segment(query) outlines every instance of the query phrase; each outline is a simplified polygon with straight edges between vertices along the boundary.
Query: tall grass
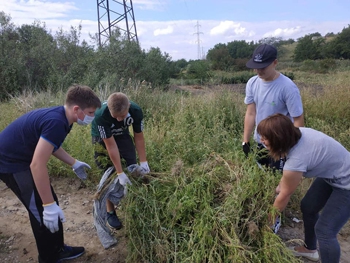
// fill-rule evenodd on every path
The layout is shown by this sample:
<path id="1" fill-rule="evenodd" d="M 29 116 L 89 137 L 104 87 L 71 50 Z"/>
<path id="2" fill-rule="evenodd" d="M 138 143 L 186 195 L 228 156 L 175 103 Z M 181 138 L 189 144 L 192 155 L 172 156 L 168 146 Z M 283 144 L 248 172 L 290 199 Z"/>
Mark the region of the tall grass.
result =
<path id="1" fill-rule="evenodd" d="M 289 253 L 280 238 L 271 231 L 267 225 L 267 216 L 274 198 L 274 189 L 281 176 L 264 172 L 257 167 L 253 157 L 245 159 L 241 149 L 241 145 L 245 107 L 242 94 L 223 88 L 200 95 L 177 92 L 166 92 L 133 87 L 121 90 L 142 107 L 145 115 L 145 132 L 147 156 L 152 172 L 149 184 L 142 184 L 134 182 L 123 204 L 124 221 L 128 232 L 128 255 L 127 262 L 286 262 L 301 262 Z M 348 109 L 349 94 L 347 74 L 335 72 L 330 75 L 312 76 L 297 71 L 296 79 L 301 88 L 307 126 L 320 130 L 334 137 L 350 149 L 349 129 L 350 117 Z M 10 102 L 0 104 L 1 115 L 0 130 L 15 118 L 32 108 L 63 104 L 64 94 L 53 95 L 48 92 L 44 94 L 25 95 L 14 97 Z M 88 184 L 96 185 L 102 175 L 94 164 L 90 128 L 75 125 L 62 146 L 74 157 L 91 164 L 92 168 L 89 172 Z M 75 176 L 70 167 L 64 165 L 52 157 L 49 164 L 49 173 L 54 176 Z M 103 101 L 114 91 L 105 86 L 98 90 L 99 95 Z M 297 197 L 292 205 L 298 208 Z M 301 190 L 306 192 L 307 186 Z"/>

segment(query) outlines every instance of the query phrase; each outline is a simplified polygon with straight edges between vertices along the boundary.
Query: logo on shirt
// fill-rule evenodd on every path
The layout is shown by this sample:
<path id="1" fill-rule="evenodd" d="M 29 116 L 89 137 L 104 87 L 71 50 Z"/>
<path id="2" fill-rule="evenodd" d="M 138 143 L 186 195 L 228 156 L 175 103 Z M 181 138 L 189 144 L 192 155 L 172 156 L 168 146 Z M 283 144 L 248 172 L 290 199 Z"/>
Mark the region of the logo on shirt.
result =
<path id="1" fill-rule="evenodd" d="M 273 100 L 272 102 L 265 102 L 271 106 L 276 106 L 276 104 Z"/>

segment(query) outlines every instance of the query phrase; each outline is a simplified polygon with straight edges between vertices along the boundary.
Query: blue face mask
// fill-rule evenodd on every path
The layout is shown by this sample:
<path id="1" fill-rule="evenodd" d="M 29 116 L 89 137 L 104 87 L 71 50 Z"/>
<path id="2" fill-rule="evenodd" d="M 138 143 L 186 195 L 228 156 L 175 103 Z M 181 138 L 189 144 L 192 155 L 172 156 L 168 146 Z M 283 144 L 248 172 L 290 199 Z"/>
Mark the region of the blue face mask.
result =
<path id="1" fill-rule="evenodd" d="M 93 117 L 91 116 L 86 115 L 83 111 L 84 117 L 83 121 L 82 119 L 81 121 L 78 117 L 77 120 L 77 124 L 85 126 L 89 124 L 94 120 L 94 115 Z"/>

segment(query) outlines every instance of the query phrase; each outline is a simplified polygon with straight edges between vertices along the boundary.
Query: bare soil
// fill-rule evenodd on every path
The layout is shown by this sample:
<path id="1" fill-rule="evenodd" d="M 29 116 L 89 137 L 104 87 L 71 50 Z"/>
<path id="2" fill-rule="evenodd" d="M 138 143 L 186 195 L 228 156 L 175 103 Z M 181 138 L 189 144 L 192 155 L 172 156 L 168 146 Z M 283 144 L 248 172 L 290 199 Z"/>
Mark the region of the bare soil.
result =
<path id="1" fill-rule="evenodd" d="M 54 178 L 52 184 L 59 199 L 60 205 L 64 212 L 66 220 L 64 227 L 65 242 L 67 245 L 80 246 L 84 246 L 86 250 L 85 254 L 79 258 L 69 261 L 73 263 L 90 262 L 98 263 L 103 262 L 124 263 L 126 256 L 126 235 L 125 228 L 121 229 L 115 234 L 118 240 L 117 245 L 108 249 L 104 249 L 97 236 L 93 223 L 93 217 L 92 212 L 94 191 L 82 186 L 80 179 Z M 0 262 L 18 263 L 31 262 L 37 262 L 37 250 L 35 241 L 30 224 L 27 211 L 19 200 L 7 186 L 0 180 Z M 123 221 L 123 213 L 118 214 Z"/>
<path id="2" fill-rule="evenodd" d="M 125 228 L 115 233 L 118 240 L 118 244 L 108 249 L 104 249 L 97 236 L 93 223 L 92 208 L 94 191 L 82 186 L 81 180 L 72 178 L 54 178 L 52 184 L 65 214 L 66 220 L 64 224 L 65 242 L 69 245 L 84 246 L 86 250 L 85 254 L 81 257 L 77 259 L 69 261 L 73 263 L 92 262 L 96 263 L 103 262 L 124 263 L 127 253 L 127 236 Z M 0 262 L 16 263 L 33 262 L 37 262 L 37 251 L 35 241 L 31 229 L 26 209 L 10 189 L 8 189 L 4 183 L 0 181 L 0 202 L 1 206 L 0 213 Z M 301 216 L 296 212 L 287 211 L 284 216 L 284 222 L 278 234 L 288 245 L 295 244 L 303 239 L 302 222 L 296 222 L 291 219 L 295 218 L 300 220 Z M 338 238 L 341 244 L 342 252 L 341 263 L 350 263 L 350 227 L 348 223 L 340 233 Z M 123 213 L 117 213 L 123 221 Z M 306 260 L 303 262 L 312 262 Z"/>

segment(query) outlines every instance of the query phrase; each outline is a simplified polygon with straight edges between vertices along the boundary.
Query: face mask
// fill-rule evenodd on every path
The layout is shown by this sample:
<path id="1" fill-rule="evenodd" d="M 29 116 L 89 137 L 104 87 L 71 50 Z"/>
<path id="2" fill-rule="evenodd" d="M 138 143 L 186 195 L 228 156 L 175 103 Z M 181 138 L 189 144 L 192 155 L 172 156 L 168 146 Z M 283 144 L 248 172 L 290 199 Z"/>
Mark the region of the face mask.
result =
<path id="1" fill-rule="evenodd" d="M 85 126 L 86 125 L 90 124 L 94 119 L 94 117 L 86 115 L 83 111 L 84 117 L 83 121 L 82 119 L 81 121 L 78 117 L 77 120 L 77 124 Z"/>

